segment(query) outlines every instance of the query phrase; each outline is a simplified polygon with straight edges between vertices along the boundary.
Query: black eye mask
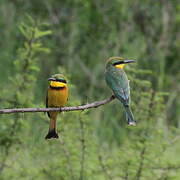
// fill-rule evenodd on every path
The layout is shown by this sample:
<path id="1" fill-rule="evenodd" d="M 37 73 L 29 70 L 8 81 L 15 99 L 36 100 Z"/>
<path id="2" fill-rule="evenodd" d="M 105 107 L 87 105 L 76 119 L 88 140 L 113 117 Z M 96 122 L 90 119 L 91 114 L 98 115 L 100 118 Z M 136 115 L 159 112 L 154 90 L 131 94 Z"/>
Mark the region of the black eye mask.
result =
<path id="1" fill-rule="evenodd" d="M 121 61 L 113 63 L 113 67 L 114 66 L 121 64 L 124 64 L 124 61 Z"/>
<path id="2" fill-rule="evenodd" d="M 58 79 L 53 81 L 61 82 L 66 84 L 68 82 L 66 80 L 62 79 Z"/>

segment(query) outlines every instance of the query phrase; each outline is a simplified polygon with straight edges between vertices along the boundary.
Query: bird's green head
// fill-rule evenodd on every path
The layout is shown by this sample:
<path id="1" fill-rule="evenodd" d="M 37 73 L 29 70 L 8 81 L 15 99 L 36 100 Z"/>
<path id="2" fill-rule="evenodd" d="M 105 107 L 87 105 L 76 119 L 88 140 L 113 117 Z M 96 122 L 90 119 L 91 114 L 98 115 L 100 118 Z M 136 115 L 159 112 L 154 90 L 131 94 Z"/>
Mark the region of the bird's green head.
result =
<path id="1" fill-rule="evenodd" d="M 57 74 L 53 75 L 47 80 L 50 81 L 50 87 L 58 88 L 62 87 L 66 87 L 67 86 L 67 82 L 65 76 L 61 74 Z"/>
<path id="2" fill-rule="evenodd" d="M 125 64 L 130 63 L 132 63 L 136 61 L 134 60 L 127 59 L 120 57 L 110 57 L 107 61 L 106 68 L 113 67 L 117 68 L 122 69 L 124 68 Z"/>

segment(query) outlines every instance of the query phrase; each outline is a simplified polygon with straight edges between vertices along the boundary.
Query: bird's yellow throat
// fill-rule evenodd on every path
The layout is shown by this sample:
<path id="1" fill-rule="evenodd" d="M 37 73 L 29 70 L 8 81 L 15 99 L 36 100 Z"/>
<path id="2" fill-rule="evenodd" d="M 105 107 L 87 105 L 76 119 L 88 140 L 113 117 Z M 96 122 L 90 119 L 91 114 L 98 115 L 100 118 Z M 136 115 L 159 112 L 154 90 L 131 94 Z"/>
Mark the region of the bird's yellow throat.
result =
<path id="1" fill-rule="evenodd" d="M 119 64 L 115 65 L 116 68 L 123 69 L 125 65 L 126 64 Z"/>
<path id="2" fill-rule="evenodd" d="M 54 81 L 50 81 L 50 86 L 53 87 L 66 87 L 66 84 L 62 82 Z"/>

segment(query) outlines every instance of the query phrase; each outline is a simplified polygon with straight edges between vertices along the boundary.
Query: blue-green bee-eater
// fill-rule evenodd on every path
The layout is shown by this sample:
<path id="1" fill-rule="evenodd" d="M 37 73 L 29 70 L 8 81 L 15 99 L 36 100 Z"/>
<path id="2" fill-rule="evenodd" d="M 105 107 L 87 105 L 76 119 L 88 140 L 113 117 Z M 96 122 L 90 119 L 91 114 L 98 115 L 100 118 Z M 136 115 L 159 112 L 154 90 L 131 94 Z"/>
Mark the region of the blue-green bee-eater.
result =
<path id="1" fill-rule="evenodd" d="M 111 88 L 113 92 L 115 97 L 123 104 L 126 114 L 126 118 L 129 125 L 136 125 L 136 122 L 132 113 L 130 106 L 130 90 L 129 81 L 126 74 L 123 69 L 125 65 L 125 64 L 134 62 L 134 60 L 125 59 L 120 57 L 112 57 L 108 59 L 106 66 L 105 77 L 107 85 Z"/>

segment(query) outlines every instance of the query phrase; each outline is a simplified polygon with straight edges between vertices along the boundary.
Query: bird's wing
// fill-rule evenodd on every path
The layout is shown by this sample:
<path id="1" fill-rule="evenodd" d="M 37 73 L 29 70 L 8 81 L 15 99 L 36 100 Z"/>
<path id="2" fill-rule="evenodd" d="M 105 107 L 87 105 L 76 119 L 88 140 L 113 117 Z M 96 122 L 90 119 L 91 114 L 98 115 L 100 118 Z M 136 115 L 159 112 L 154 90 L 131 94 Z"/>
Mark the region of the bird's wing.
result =
<path id="1" fill-rule="evenodd" d="M 130 93 L 129 82 L 126 75 L 124 71 L 119 71 L 115 72 L 106 72 L 105 74 L 107 85 L 113 90 L 114 94 L 123 104 L 128 105 L 129 103 L 130 97 Z"/>
<path id="2" fill-rule="evenodd" d="M 46 94 L 46 108 L 48 108 L 48 91 Z M 47 113 L 50 118 L 50 115 L 48 111 Z"/>

